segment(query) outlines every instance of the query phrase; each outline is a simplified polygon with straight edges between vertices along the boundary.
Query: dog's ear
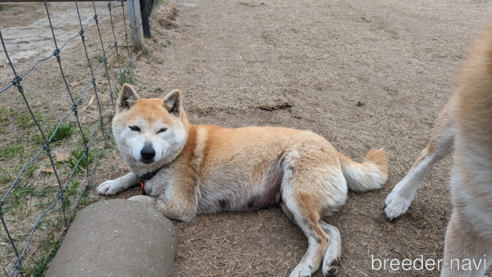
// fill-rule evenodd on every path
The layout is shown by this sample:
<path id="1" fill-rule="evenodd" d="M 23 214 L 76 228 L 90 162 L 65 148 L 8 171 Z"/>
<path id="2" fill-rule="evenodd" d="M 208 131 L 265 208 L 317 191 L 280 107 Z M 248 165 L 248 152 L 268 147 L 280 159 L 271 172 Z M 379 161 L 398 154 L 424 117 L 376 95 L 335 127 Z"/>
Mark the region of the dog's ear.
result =
<path id="1" fill-rule="evenodd" d="M 181 108 L 182 110 L 181 103 L 181 92 L 178 90 L 173 90 L 164 98 L 162 102 L 163 104 L 167 109 L 170 114 L 174 114 L 175 116 L 179 116 L 181 113 Z"/>
<path id="2" fill-rule="evenodd" d="M 122 86 L 118 99 L 118 113 L 131 108 L 134 104 L 140 100 L 140 98 L 133 87 L 126 83 Z"/>

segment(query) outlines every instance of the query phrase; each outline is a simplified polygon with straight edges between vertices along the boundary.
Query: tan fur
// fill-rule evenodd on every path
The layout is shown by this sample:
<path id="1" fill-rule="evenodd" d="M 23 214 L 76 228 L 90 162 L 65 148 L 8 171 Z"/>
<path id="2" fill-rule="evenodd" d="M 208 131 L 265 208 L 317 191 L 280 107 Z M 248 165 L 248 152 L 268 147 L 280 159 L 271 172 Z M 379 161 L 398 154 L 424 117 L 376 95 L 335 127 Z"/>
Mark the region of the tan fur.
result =
<path id="1" fill-rule="evenodd" d="M 459 82 L 457 90 L 443 110 L 435 126 L 431 140 L 407 175 L 395 188 L 386 200 L 386 215 L 391 219 L 400 215 L 406 211 L 421 180 L 430 170 L 434 164 L 454 150 L 454 165 L 450 184 L 452 197 L 453 211 L 446 233 L 443 269 L 440 276 L 482 276 L 492 261 L 492 26 L 489 26 L 484 33 L 470 50 L 467 61 L 459 77 Z M 471 267 L 464 266 L 471 262 Z"/>
<path id="2" fill-rule="evenodd" d="M 320 219 L 337 211 L 345 203 L 348 188 L 361 191 L 380 188 L 387 179 L 387 161 L 383 150 L 371 150 L 361 165 L 335 150 L 326 139 L 310 131 L 273 127 L 252 127 L 232 129 L 211 125 L 191 125 L 181 105 L 181 92 L 173 91 L 163 99 L 141 99 L 132 87 L 125 84 L 120 92 L 118 113 L 113 120 L 113 132 L 120 151 L 131 172 L 125 176 L 102 183 L 98 188 L 100 194 L 114 194 L 133 185 L 142 174 L 157 170 L 156 175 L 144 183 L 148 196 L 137 196 L 129 199 L 155 205 L 166 217 L 189 222 L 193 221 L 197 214 L 225 211 L 246 211 L 280 205 L 288 217 L 300 227 L 308 238 L 309 248 L 301 262 L 290 276 L 310 276 L 322 265 L 322 272 L 325 276 L 337 272 L 332 262 L 339 258 L 341 247 L 339 230 Z M 156 152 L 151 161 L 144 160 L 143 148 Z M 154 156 L 161 157 L 154 161 Z"/>

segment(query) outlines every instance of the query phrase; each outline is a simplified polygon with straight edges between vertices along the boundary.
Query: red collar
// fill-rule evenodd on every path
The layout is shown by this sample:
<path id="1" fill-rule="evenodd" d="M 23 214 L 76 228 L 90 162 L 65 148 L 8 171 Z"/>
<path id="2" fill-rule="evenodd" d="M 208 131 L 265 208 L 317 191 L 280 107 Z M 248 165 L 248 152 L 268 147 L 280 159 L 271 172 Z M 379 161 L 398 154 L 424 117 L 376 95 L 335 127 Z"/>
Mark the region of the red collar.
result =
<path id="1" fill-rule="evenodd" d="M 145 173 L 143 174 L 136 175 L 137 179 L 137 182 L 139 182 L 141 186 L 142 194 L 142 195 L 146 195 L 144 184 L 144 180 L 145 181 L 152 179 L 162 167 L 154 171 Z"/>
<path id="2" fill-rule="evenodd" d="M 142 181 L 140 182 L 142 193 L 142 195 L 146 195 L 144 184 L 144 182 Z"/>

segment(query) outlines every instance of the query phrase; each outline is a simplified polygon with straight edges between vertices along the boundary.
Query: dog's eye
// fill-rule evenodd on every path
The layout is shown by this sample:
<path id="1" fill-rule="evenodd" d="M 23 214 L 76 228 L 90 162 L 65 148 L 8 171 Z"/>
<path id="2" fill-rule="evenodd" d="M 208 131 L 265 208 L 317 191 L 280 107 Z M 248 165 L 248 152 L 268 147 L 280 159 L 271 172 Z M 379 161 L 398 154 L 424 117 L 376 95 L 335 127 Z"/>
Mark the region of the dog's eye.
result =
<path id="1" fill-rule="evenodd" d="M 129 126 L 129 128 L 133 131 L 140 132 L 141 130 L 139 127 L 135 126 Z"/>
<path id="2" fill-rule="evenodd" d="M 157 133 L 165 132 L 167 129 L 165 128 L 161 128 Z"/>

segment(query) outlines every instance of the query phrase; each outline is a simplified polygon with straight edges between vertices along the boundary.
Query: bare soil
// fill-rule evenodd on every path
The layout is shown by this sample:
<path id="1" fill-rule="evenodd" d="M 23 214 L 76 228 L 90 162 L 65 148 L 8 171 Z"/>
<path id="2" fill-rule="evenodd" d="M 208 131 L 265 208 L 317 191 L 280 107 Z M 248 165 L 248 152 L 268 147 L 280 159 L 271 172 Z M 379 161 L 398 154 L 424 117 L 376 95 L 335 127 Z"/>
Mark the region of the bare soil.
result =
<path id="1" fill-rule="evenodd" d="M 469 0 L 365 1 L 226 0 L 222 1 L 174 1 L 178 12 L 174 21 L 162 6 L 152 23 L 153 39 L 147 39 L 148 53 L 137 62 L 134 85 L 143 97 L 163 97 L 167 92 L 177 88 L 184 92 L 184 105 L 192 123 L 215 124 L 227 127 L 260 126 L 280 126 L 311 130 L 324 136 L 341 152 L 359 161 L 372 148 L 385 148 L 389 161 L 389 178 L 383 189 L 366 193 L 350 193 L 346 205 L 336 215 L 324 219 L 339 229 L 342 237 L 342 253 L 339 276 L 439 276 L 439 271 L 371 270 L 371 258 L 386 259 L 437 259 L 442 258 L 444 235 L 451 209 L 447 184 L 452 161 L 450 157 L 441 161 L 423 181 L 408 212 L 393 222 L 386 221 L 383 211 L 385 197 L 405 174 L 428 141 L 435 119 L 454 89 L 454 77 L 462 64 L 467 48 L 486 23 L 489 2 Z M 301 259 L 307 248 L 307 241 L 300 229 L 287 219 L 279 207 L 255 212 L 229 213 L 201 216 L 192 224 L 174 222 L 179 235 L 178 252 L 174 276 L 287 276 Z M 127 171 L 120 157 L 113 148 L 95 175 L 94 184 L 123 175 Z M 91 195 L 92 199 L 124 198 L 141 193 L 139 188 L 133 188 L 115 197 L 102 197 Z"/>
<path id="2" fill-rule="evenodd" d="M 153 33 L 159 44 L 169 40 L 172 44 L 164 48 L 149 42 L 153 57 L 159 57 L 164 63 L 139 64 L 135 85 L 140 93 L 148 97 L 162 96 L 176 87 L 184 93 L 184 103 L 192 123 L 216 124 L 227 127 L 260 126 L 281 126 L 311 130 L 326 137 L 339 151 L 358 160 L 372 147 L 385 147 L 389 161 L 389 178 L 383 189 L 367 193 L 351 193 L 344 208 L 326 221 L 340 229 L 343 244 L 340 276 L 439 276 L 438 271 L 371 271 L 371 258 L 390 259 L 442 258 L 445 231 L 451 208 L 447 186 L 452 158 L 441 161 L 424 180 L 409 211 L 400 219 L 390 222 L 386 220 L 383 211 L 385 197 L 405 174 L 427 143 L 436 117 L 454 89 L 454 77 L 462 64 L 467 48 L 486 23 L 489 4 L 481 1 L 314 1 L 274 0 L 270 1 L 228 0 L 222 1 L 176 1 L 178 29 L 165 29 L 156 25 Z M 175 266 L 175 276 L 287 276 L 300 260 L 307 249 L 307 241 L 300 229 L 287 219 L 279 207 L 255 212 L 218 214 L 198 217 L 193 224 L 174 222 L 179 234 L 178 257 Z"/>

